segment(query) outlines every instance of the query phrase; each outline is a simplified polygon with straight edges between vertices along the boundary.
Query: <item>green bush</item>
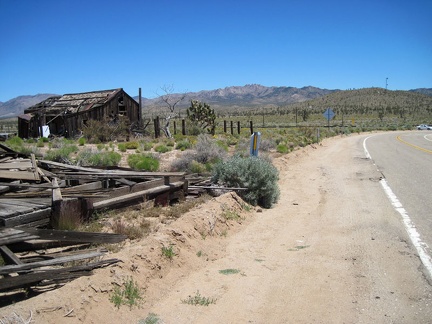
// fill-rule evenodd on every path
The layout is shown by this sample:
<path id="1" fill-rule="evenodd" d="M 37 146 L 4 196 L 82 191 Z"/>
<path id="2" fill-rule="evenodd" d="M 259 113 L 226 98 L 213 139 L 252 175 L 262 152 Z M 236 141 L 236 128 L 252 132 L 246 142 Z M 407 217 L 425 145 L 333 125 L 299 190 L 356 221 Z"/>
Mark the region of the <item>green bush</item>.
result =
<path id="1" fill-rule="evenodd" d="M 280 143 L 282 144 L 278 144 L 276 150 L 278 151 L 276 152 L 282 153 L 284 154 L 289 152 L 288 146 L 284 144 Z"/>
<path id="2" fill-rule="evenodd" d="M 75 145 L 64 145 L 63 147 L 56 149 L 50 149 L 46 154 L 44 158 L 47 160 L 58 162 L 70 162 L 70 154 L 78 152 L 78 147 Z"/>
<path id="3" fill-rule="evenodd" d="M 219 147 L 221 147 L 224 151 L 228 152 L 229 148 L 229 143 L 228 145 L 225 141 L 221 140 L 217 140 L 216 143 Z"/>
<path id="4" fill-rule="evenodd" d="M 155 146 L 155 151 L 159 153 L 165 153 L 170 151 L 171 149 L 167 146 L 163 144 L 162 144 Z"/>
<path id="5" fill-rule="evenodd" d="M 84 146 L 86 142 L 86 139 L 84 137 L 80 137 L 82 138 L 79 138 L 78 142 L 79 146 Z"/>
<path id="6" fill-rule="evenodd" d="M 169 140 L 165 140 L 164 143 L 166 146 L 170 147 L 174 147 L 175 145 L 175 141 L 171 139 L 167 139 Z"/>
<path id="7" fill-rule="evenodd" d="M 212 182 L 218 184 L 230 187 L 236 187 L 249 188 L 245 190 L 238 191 L 238 193 L 245 201 L 254 206 L 259 205 L 265 208 L 271 208 L 273 204 L 278 201 L 280 193 L 278 185 L 278 170 L 268 161 L 258 157 L 251 157 L 243 158 L 238 156 L 234 156 L 226 161 L 215 165 L 212 177 Z"/>
<path id="8" fill-rule="evenodd" d="M 150 151 L 152 149 L 153 145 L 153 143 L 148 141 L 142 140 L 143 141 L 139 141 L 139 148 L 137 148 L 141 151 Z"/>
<path id="9" fill-rule="evenodd" d="M 226 155 L 226 151 L 218 145 L 216 141 L 212 137 L 208 135 L 202 134 L 198 136 L 197 142 L 195 146 L 196 154 L 196 161 L 204 164 L 209 162 L 212 163 L 216 163 L 222 160 Z"/>
<path id="10" fill-rule="evenodd" d="M 37 142 L 37 147 L 44 147 L 45 143 L 41 137 Z"/>
<path id="11" fill-rule="evenodd" d="M 12 137 L 11 137 L 5 141 L 5 145 L 13 150 L 17 152 L 22 152 L 24 148 L 24 142 L 20 137 L 16 136 Z"/>
<path id="12" fill-rule="evenodd" d="M 117 166 L 119 163 L 121 159 L 121 155 L 119 153 L 113 152 L 100 152 L 93 154 L 89 157 L 88 161 L 88 165 L 91 166 L 98 166 L 102 167 L 111 166 Z"/>
<path id="13" fill-rule="evenodd" d="M 226 155 L 225 150 L 218 145 L 215 140 L 208 135 L 199 135 L 195 147 L 195 151 L 188 151 L 180 158 L 175 160 L 171 165 L 171 169 L 174 171 L 186 171 L 195 172 L 198 165 L 203 165 L 207 171 L 211 170 L 213 165 L 223 160 Z M 194 161 L 200 164 L 192 165 Z"/>
<path id="14" fill-rule="evenodd" d="M 176 145 L 176 149 L 182 151 L 187 150 L 185 149 L 190 149 L 192 146 L 191 142 L 187 139 L 183 139 L 185 140 L 179 141 Z"/>
<path id="15" fill-rule="evenodd" d="M 125 145 L 127 150 L 132 149 L 137 149 L 139 145 L 138 142 L 126 142 Z"/>
<path id="16" fill-rule="evenodd" d="M 128 156 L 128 160 L 127 161 L 129 166 L 133 169 L 147 171 L 157 171 L 159 168 L 159 160 L 153 156 L 149 154 L 132 154 Z"/>
<path id="17" fill-rule="evenodd" d="M 126 152 L 127 148 L 125 143 L 119 143 L 118 146 L 119 151 L 124 152 Z"/>
<path id="18" fill-rule="evenodd" d="M 189 170 L 192 173 L 196 173 L 201 174 L 206 172 L 206 165 L 203 164 L 199 162 L 192 160 L 189 166 Z"/>

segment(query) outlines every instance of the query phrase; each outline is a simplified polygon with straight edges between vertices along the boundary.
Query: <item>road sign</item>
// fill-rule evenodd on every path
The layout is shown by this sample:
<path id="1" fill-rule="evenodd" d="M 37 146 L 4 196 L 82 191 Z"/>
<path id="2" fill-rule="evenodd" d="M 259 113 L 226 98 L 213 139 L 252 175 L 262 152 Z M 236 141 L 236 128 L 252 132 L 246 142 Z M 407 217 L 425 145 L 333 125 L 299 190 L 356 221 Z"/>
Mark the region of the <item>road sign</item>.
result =
<path id="1" fill-rule="evenodd" d="M 324 112 L 323 116 L 329 121 L 334 118 L 335 114 L 331 108 L 326 108 L 328 109 Z"/>

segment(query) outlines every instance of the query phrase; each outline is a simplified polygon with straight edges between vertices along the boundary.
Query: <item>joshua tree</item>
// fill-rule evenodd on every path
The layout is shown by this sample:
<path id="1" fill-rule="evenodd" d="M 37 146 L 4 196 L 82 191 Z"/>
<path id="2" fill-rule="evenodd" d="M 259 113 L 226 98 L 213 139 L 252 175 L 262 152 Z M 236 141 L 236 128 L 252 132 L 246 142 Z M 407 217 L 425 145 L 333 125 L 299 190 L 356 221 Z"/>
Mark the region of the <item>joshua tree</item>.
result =
<path id="1" fill-rule="evenodd" d="M 210 134 L 214 135 L 215 131 L 216 123 L 215 124 L 216 119 L 216 115 L 213 109 L 206 103 L 201 102 L 196 100 L 191 100 L 191 106 L 187 110 L 187 115 L 189 119 L 193 123 L 197 126 L 202 129 L 206 129 Z"/>

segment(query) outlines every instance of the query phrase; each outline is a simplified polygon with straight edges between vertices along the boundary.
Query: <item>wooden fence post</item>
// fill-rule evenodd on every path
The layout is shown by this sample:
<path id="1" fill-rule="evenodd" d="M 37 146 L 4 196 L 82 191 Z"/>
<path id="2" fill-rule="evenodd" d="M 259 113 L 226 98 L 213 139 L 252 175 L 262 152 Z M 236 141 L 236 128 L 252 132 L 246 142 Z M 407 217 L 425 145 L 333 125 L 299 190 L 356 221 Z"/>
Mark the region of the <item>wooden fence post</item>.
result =
<path id="1" fill-rule="evenodd" d="M 240 121 L 237 121 L 237 129 L 239 135 L 241 132 L 241 130 Z"/>
<path id="2" fill-rule="evenodd" d="M 253 122 L 251 119 L 250 124 L 250 129 L 251 135 L 254 133 L 253 128 Z"/>
<path id="3" fill-rule="evenodd" d="M 176 135 L 176 122 L 174 119 L 173 123 L 174 135 Z"/>
<path id="4" fill-rule="evenodd" d="M 185 119 L 182 119 L 182 135 L 186 135 L 186 132 Z"/>
<path id="5" fill-rule="evenodd" d="M 230 124 L 231 135 L 233 135 L 233 122 L 231 119 Z"/>
<path id="6" fill-rule="evenodd" d="M 227 122 L 228 121 L 224 120 L 224 133 L 228 132 L 227 131 Z"/>
<path id="7" fill-rule="evenodd" d="M 154 124 L 155 138 L 159 138 L 160 136 L 160 130 L 159 117 L 157 116 L 154 120 Z"/>

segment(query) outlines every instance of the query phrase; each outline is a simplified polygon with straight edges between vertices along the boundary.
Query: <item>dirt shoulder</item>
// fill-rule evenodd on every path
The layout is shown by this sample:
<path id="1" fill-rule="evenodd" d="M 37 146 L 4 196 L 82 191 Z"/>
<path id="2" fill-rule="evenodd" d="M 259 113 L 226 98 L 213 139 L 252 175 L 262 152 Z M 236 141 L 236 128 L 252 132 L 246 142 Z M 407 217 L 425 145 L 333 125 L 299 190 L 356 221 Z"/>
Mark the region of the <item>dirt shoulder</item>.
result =
<path id="1" fill-rule="evenodd" d="M 32 316 L 34 323 L 137 323 L 153 312 L 164 323 L 429 323 L 432 316 L 432 287 L 424 275 L 420 261 L 406 234 L 399 216 L 392 208 L 378 182 L 381 175 L 371 161 L 364 158 L 361 144 L 366 135 L 354 135 L 326 140 L 319 146 L 304 148 L 274 160 L 280 172 L 281 201 L 274 208 L 260 212 L 256 209 L 248 211 L 235 194 L 225 194 L 195 209 L 169 225 L 161 225 L 157 232 L 139 242 L 128 242 L 121 251 L 107 256 L 122 259 L 123 263 L 104 269 L 97 270 L 93 276 L 78 279 L 58 289 L 46 292 L 34 298 L 0 309 L 0 318 L 9 317 L 14 313 L 26 319 Z M 144 300 L 139 308 L 123 306 L 117 309 L 109 300 L 115 285 L 131 277 L 137 281 L 143 292 Z M 181 302 L 198 294 L 216 301 L 208 306 L 196 306 Z M 171 261 L 161 255 L 161 246 L 172 246 L 176 254 Z M 229 220 L 223 213 L 228 210 L 241 218 Z M 227 269 L 240 271 L 226 274 L 219 272 Z"/>

